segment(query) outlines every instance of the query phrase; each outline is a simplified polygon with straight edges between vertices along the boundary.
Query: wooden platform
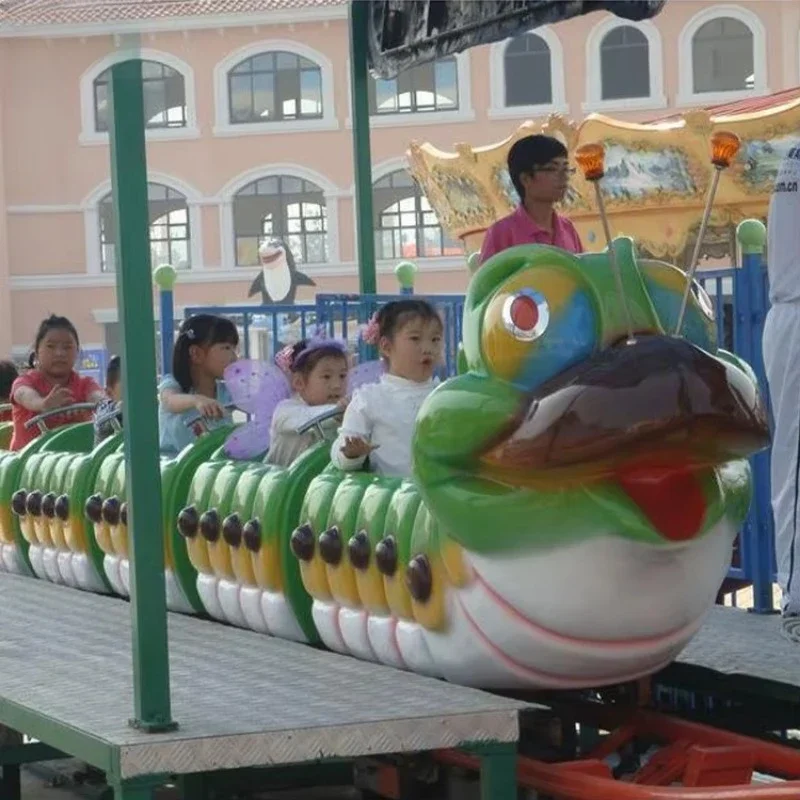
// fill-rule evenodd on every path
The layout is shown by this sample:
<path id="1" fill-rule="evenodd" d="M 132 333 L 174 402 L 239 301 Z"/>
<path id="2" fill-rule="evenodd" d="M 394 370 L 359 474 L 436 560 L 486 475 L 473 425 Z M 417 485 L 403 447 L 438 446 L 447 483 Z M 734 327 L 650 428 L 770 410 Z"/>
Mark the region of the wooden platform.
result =
<path id="1" fill-rule="evenodd" d="M 174 733 L 146 735 L 127 725 L 133 709 L 129 604 L 117 599 L 102 597 L 4 573 L 0 578 L 0 722 L 88 762 L 122 780 L 141 775 L 176 774 L 263 765 L 291 764 L 327 758 L 421 751 L 481 742 L 515 742 L 519 735 L 518 712 L 525 704 L 304 646 L 184 616 L 170 614 L 169 633 L 173 717 L 181 727 Z"/>
<path id="2" fill-rule="evenodd" d="M 744 690 L 763 692 L 767 688 L 771 694 L 800 699 L 800 646 L 787 641 L 781 634 L 781 619 L 779 615 L 761 615 L 730 607 L 714 606 L 698 633 L 676 660 L 676 667 L 693 668 L 713 673 L 713 680 L 735 683 Z"/>

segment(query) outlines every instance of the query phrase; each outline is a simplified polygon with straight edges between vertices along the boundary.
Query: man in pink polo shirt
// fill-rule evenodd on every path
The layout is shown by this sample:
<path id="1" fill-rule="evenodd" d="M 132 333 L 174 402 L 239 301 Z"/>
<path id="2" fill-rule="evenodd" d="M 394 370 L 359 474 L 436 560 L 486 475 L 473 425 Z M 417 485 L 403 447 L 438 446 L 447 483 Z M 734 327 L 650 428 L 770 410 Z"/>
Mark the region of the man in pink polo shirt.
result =
<path id="1" fill-rule="evenodd" d="M 554 205 L 564 198 L 573 169 L 568 166 L 568 150 L 558 139 L 543 135 L 531 135 L 518 140 L 511 148 L 508 155 L 508 169 L 511 180 L 522 201 L 514 212 L 493 224 L 487 231 L 482 245 L 480 260 L 482 264 L 494 254 L 516 245 L 535 243 L 552 245 L 573 253 L 583 253 L 583 247 L 577 232 L 570 220 L 554 211 Z"/>

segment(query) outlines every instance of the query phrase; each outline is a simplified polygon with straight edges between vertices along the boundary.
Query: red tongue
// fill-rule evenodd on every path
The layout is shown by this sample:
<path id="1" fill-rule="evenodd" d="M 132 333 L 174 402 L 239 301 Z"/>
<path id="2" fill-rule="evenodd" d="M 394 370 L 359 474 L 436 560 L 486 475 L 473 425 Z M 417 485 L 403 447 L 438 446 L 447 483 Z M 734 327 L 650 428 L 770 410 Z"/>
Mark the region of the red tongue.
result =
<path id="1" fill-rule="evenodd" d="M 639 507 L 650 522 L 669 541 L 686 541 L 698 533 L 705 517 L 706 503 L 701 484 L 696 473 L 690 468 L 659 465 L 628 466 L 619 471 L 618 476 L 621 487 Z"/>

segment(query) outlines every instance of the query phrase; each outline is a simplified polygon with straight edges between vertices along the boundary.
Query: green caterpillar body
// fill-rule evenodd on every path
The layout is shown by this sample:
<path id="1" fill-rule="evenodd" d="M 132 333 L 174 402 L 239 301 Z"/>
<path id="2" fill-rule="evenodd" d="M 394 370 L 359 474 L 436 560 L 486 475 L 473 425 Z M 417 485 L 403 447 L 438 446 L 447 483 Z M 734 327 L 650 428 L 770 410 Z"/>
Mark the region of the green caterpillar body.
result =
<path id="1" fill-rule="evenodd" d="M 473 276 L 465 301 L 459 374 L 436 388 L 419 411 L 412 440 L 413 478 L 402 480 L 361 472 L 343 473 L 330 464 L 329 444 L 319 443 L 286 468 L 226 458 L 223 446 L 231 428 L 203 435 L 174 459 L 162 459 L 163 515 L 160 531 L 136 530 L 136 536 L 163 536 L 168 606 L 268 634 L 326 647 L 345 654 L 484 688 L 586 688 L 633 679 L 667 665 L 698 629 L 730 562 L 731 545 L 746 515 L 752 491 L 748 457 L 769 445 L 767 417 L 752 368 L 717 347 L 712 305 L 699 288 L 688 295 L 682 337 L 668 336 L 678 317 L 687 276 L 669 265 L 637 260 L 631 240 L 615 241 L 615 264 L 625 292 L 623 305 L 607 252 L 575 256 L 544 246 L 515 247 L 492 258 Z M 78 425 L 40 437 L 18 453 L 0 453 L 0 565 L 85 589 L 126 595 L 130 589 L 124 455 L 119 434 L 93 449 L 90 427 Z M 627 316 L 637 337 L 626 336 Z"/>

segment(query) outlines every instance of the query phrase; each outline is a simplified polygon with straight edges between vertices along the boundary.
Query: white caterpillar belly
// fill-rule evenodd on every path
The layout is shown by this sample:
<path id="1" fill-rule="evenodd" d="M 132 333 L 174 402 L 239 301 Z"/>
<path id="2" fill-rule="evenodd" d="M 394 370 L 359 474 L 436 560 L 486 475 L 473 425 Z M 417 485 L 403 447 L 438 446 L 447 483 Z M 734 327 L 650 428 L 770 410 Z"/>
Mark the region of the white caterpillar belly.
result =
<path id="1" fill-rule="evenodd" d="M 333 650 L 444 678 L 458 683 L 486 688 L 582 688 L 622 682 L 655 672 L 672 661 L 700 627 L 729 565 L 735 529 L 724 520 L 700 539 L 679 545 L 656 547 L 605 534 L 569 547 L 522 556 L 512 552 L 506 556 L 465 554 L 476 575 L 464 589 L 446 589 L 447 627 L 441 632 L 427 630 L 417 622 L 352 610 L 331 601 L 314 602 L 314 619 L 324 643 Z"/>

